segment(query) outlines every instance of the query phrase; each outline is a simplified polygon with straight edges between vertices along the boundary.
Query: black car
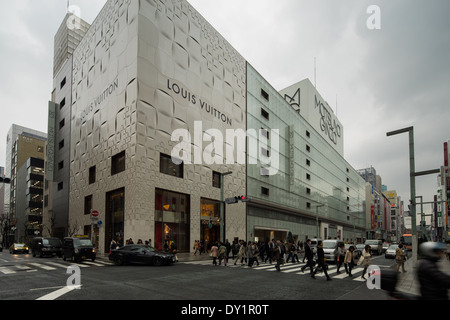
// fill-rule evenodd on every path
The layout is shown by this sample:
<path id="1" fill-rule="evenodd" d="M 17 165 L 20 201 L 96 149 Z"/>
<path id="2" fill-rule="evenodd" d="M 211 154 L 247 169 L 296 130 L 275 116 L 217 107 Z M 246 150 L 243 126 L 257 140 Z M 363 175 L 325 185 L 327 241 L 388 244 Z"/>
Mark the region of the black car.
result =
<path id="1" fill-rule="evenodd" d="M 165 265 L 169 265 L 176 262 L 176 257 L 172 254 L 159 251 L 152 247 L 144 245 L 128 245 L 115 250 L 112 250 L 109 256 L 109 260 L 113 261 L 117 265 L 122 265 L 126 263 L 137 264 L 147 264 L 157 266 Z"/>
<path id="2" fill-rule="evenodd" d="M 78 263 L 83 260 L 90 259 L 94 262 L 96 258 L 96 254 L 95 249 L 91 241 L 88 237 L 65 237 L 63 245 L 63 259 L 65 262 L 68 258 Z"/>
<path id="3" fill-rule="evenodd" d="M 42 257 L 47 255 L 51 256 L 55 255 L 61 258 L 63 245 L 61 240 L 57 238 L 37 237 L 32 240 L 31 249 L 33 257 L 37 256 Z"/>

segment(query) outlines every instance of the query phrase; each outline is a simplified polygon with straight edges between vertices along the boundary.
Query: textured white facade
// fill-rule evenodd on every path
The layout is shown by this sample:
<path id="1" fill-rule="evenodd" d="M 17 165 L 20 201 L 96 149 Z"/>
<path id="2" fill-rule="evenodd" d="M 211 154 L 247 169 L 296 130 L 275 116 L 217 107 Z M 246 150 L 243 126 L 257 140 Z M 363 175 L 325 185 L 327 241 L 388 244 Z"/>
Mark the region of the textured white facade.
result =
<path id="1" fill-rule="evenodd" d="M 84 214 L 85 197 L 92 195 L 92 207 L 99 212 L 101 221 L 106 213 L 106 193 L 121 188 L 125 188 L 124 233 L 126 239 L 155 239 L 155 188 L 190 195 L 190 242 L 199 239 L 201 225 L 200 208 L 201 198 L 220 200 L 220 189 L 211 187 L 213 170 L 222 173 L 233 171 L 232 175 L 224 177 L 224 198 L 245 193 L 246 169 L 244 165 L 228 165 L 184 164 L 184 178 L 179 178 L 160 173 L 160 154 L 170 154 L 177 142 L 171 142 L 171 136 L 174 130 L 183 128 L 194 134 L 194 121 L 202 121 L 203 133 L 210 129 L 217 129 L 225 135 L 225 129 L 246 129 L 246 62 L 186 1 L 178 0 L 167 1 L 145 0 L 109 0 L 73 54 L 73 79 L 70 157 L 70 228 L 82 233 L 84 228 L 91 223 L 88 215 Z M 227 208 L 225 219 L 225 236 L 231 239 L 235 237 L 245 238 L 246 228 L 246 210 L 244 204 L 237 204 Z M 111 176 L 111 157 L 123 151 L 127 154 L 125 171 Z M 106 250 L 110 244 L 105 242 L 105 228 L 99 227 L 99 247 Z M 192 153 L 202 150 L 210 143 L 204 135 L 201 145 L 192 144 Z M 96 166 L 96 183 L 89 184 L 89 168 Z"/>

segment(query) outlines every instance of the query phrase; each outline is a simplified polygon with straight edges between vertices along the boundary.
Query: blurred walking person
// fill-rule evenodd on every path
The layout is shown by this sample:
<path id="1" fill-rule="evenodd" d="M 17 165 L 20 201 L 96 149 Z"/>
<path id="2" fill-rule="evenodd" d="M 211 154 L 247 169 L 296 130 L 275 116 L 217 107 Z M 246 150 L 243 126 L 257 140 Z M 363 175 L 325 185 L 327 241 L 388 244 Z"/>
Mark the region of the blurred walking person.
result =
<path id="1" fill-rule="evenodd" d="M 351 271 L 356 264 L 357 263 L 354 251 L 355 249 L 355 248 L 352 244 L 347 251 L 345 255 L 344 261 L 345 267 L 346 265 L 346 270 L 348 270 L 348 273 L 349 277 L 352 277 Z"/>
<path id="2" fill-rule="evenodd" d="M 439 270 L 438 262 L 444 257 L 446 248 L 443 243 L 431 242 L 426 242 L 421 244 L 419 250 L 423 258 L 420 261 L 417 271 L 420 287 L 421 298 L 424 300 L 448 300 L 448 289 L 450 289 L 450 275 L 446 274 Z"/>

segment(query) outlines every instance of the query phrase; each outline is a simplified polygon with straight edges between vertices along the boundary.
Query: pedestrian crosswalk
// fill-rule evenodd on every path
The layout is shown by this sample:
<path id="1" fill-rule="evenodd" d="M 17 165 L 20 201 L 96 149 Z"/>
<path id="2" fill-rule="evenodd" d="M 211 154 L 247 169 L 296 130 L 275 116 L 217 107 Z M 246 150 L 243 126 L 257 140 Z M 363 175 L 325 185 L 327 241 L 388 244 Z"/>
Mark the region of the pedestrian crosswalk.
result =
<path id="1" fill-rule="evenodd" d="M 48 271 L 67 270 L 68 267 L 75 265 L 81 268 L 102 267 L 113 265 L 113 264 L 107 261 L 100 261 L 98 260 L 94 262 L 90 261 L 84 261 L 79 263 L 71 262 L 72 261 L 63 262 L 57 261 L 47 261 L 31 262 L 8 264 L 0 265 L 0 275 L 9 275 L 25 273 L 29 273 L 43 271 Z"/>
<path id="2" fill-rule="evenodd" d="M 367 277 L 365 279 L 361 277 L 363 269 L 362 267 L 356 266 L 352 269 L 352 278 L 347 274 L 344 266 L 341 266 L 339 274 L 337 271 L 337 265 L 329 265 L 327 272 L 329 276 L 333 279 L 337 279 L 341 280 L 350 279 L 354 281 L 358 281 L 362 282 L 366 281 Z M 310 275 L 309 267 L 302 272 L 302 267 L 306 265 L 302 263 L 287 263 L 281 266 L 281 273 L 299 275 L 303 276 Z M 251 268 L 247 265 L 242 265 L 240 264 L 234 265 L 234 262 L 230 260 L 231 263 L 227 263 L 227 268 L 231 268 L 250 269 L 258 271 L 274 272 L 278 271 L 275 268 L 275 263 L 271 264 L 267 263 L 260 263 L 259 266 L 255 263 Z M 209 266 L 214 267 L 211 260 L 202 260 L 198 261 L 192 261 L 180 262 L 184 264 L 196 265 Z M 325 273 L 321 272 L 316 274 L 315 277 L 318 278 L 325 277 Z"/>

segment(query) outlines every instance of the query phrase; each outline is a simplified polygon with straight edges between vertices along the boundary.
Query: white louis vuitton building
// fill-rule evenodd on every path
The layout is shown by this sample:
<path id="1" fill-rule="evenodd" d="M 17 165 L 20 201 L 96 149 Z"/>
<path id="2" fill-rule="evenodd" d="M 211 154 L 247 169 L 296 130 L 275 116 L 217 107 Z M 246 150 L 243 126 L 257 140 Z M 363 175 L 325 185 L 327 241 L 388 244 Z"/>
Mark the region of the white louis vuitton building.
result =
<path id="1" fill-rule="evenodd" d="M 343 127 L 307 80 L 277 93 L 217 31 L 186 0 L 110 0 L 104 6 L 73 54 L 70 136 L 69 227 L 72 234 L 91 233 L 90 211 L 98 211 L 100 215 L 93 228 L 99 249 L 108 253 L 112 238 L 122 243 L 131 238 L 134 242 L 151 239 L 154 247 L 161 249 L 166 241 L 175 241 L 180 251 L 191 251 L 195 240 L 213 242 L 226 239 L 263 240 L 274 237 L 285 240 L 289 232 L 301 241 L 308 236 L 338 237 L 342 239 L 362 238 L 364 222 L 358 217 L 363 206 L 364 182 L 343 157 Z M 221 206 L 223 199 L 250 194 L 251 202 Z M 324 205 L 317 221 L 315 211 L 318 204 Z M 324 114 L 317 114 L 317 107 Z"/>
<path id="2" fill-rule="evenodd" d="M 194 133 L 194 121 L 201 121 L 203 133 L 215 128 L 224 134 L 226 129 L 246 129 L 246 61 L 185 1 L 128 0 L 116 1 L 110 0 L 104 7 L 73 54 L 72 131 L 70 147 L 70 213 L 69 224 L 80 233 L 90 230 L 90 209 L 99 211 L 101 223 L 95 228 L 100 248 L 107 252 L 112 238 L 122 242 L 131 238 L 135 241 L 152 239 L 152 245 L 160 249 L 165 240 L 176 241 L 179 250 L 188 251 L 196 240 L 218 241 L 222 236 L 245 238 L 245 204 L 237 204 L 230 210 L 220 214 L 221 178 L 225 198 L 245 193 L 245 166 L 236 163 L 222 166 L 202 164 L 174 164 L 171 160 L 171 152 L 178 142 L 171 142 L 172 131 L 180 128 Z M 208 143 L 199 143 L 191 145 L 193 153 L 204 150 Z M 229 171 L 233 174 L 221 176 Z"/>

